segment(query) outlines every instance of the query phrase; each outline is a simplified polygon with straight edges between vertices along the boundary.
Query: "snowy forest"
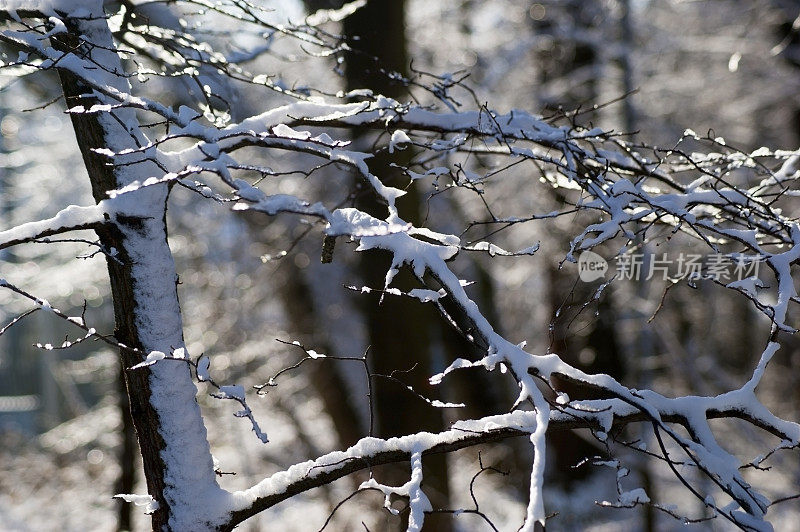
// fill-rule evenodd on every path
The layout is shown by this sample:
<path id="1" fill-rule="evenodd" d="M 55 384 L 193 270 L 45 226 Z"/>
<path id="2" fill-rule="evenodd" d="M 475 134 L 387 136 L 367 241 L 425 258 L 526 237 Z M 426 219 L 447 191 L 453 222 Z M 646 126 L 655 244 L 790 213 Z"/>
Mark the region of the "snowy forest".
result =
<path id="1" fill-rule="evenodd" d="M 261 531 L 541 531 L 794 530 L 800 518 L 800 300 L 794 280 L 800 265 L 800 105 L 800 4 L 787 0 L 279 0 L 0 0 L 0 531 Z"/>

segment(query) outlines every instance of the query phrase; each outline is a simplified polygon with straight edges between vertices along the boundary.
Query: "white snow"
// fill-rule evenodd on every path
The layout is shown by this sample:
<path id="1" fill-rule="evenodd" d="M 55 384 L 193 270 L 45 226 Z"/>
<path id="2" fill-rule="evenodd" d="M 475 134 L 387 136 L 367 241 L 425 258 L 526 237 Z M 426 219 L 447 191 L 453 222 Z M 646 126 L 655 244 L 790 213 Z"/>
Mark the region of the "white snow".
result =
<path id="1" fill-rule="evenodd" d="M 158 351 L 153 351 L 149 353 L 144 361 L 131 367 L 130 369 L 136 369 L 154 365 L 156 363 L 166 357 L 165 353 Z"/>
<path id="2" fill-rule="evenodd" d="M 125 494 L 117 494 L 113 496 L 123 500 L 126 502 L 135 504 L 137 506 L 145 506 L 145 513 L 150 514 L 158 510 L 159 506 L 158 502 L 149 495 Z"/>
<path id="3" fill-rule="evenodd" d="M 235 399 L 244 400 L 245 396 L 244 388 L 240 385 L 224 385 L 226 386 L 221 386 L 218 392 L 222 398 L 231 398 Z"/>
<path id="4" fill-rule="evenodd" d="M 210 380 L 209 369 L 210 364 L 210 360 L 208 356 L 203 356 L 198 360 L 196 368 L 197 376 L 198 380 L 202 382 Z"/>
<path id="5" fill-rule="evenodd" d="M 13 12 L 18 11 L 36 11 L 53 18 L 57 18 L 56 10 L 65 13 L 74 13 L 82 11 L 96 13 L 102 12 L 101 7 L 103 3 L 99 0 L 0 0 L 0 10 Z"/>
<path id="6" fill-rule="evenodd" d="M 409 297 L 410 296 L 418 299 L 422 302 L 434 302 L 445 296 L 446 294 L 443 290 L 437 291 L 426 289 L 413 289 L 408 292 Z"/>
<path id="7" fill-rule="evenodd" d="M 406 144 L 412 143 L 410 139 L 406 132 L 400 129 L 397 129 L 392 133 L 388 147 L 390 155 L 392 153 L 397 149 L 404 149 Z"/>
<path id="8" fill-rule="evenodd" d="M 90 206 L 82 206 L 70 205 L 51 218 L 44 220 L 25 223 L 4 231 L 0 232 L 0 245 L 33 240 L 47 234 L 90 227 L 95 224 L 104 223 L 106 214 L 113 214 L 110 204 L 105 201 L 98 205 Z"/>
<path id="9" fill-rule="evenodd" d="M 337 22 L 342 20 L 356 11 L 365 5 L 366 5 L 366 0 L 355 0 L 343 4 L 339 9 L 321 9 L 308 16 L 305 21 L 308 25 L 315 26 L 329 22 Z"/>
<path id="10" fill-rule="evenodd" d="M 632 490 L 623 492 L 619 494 L 619 501 L 622 505 L 626 506 L 630 506 L 636 504 L 645 503 L 650 502 L 650 499 L 643 488 L 637 488 Z"/>

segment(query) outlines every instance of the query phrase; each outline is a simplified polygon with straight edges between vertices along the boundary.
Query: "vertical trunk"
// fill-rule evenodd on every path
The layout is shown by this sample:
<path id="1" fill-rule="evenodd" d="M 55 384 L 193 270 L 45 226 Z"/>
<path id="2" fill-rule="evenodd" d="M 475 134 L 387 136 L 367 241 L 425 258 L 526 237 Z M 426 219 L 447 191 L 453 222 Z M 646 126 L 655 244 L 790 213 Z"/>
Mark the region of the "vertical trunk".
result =
<path id="1" fill-rule="evenodd" d="M 366 5 L 344 20 L 344 33 L 356 53 L 347 53 L 345 63 L 347 89 L 368 88 L 387 96 L 401 98 L 406 92 L 406 87 L 390 78 L 385 72 L 405 72 L 408 64 L 405 31 L 405 0 L 369 0 Z M 384 375 L 415 368 L 407 373 L 401 373 L 397 376 L 415 389 L 430 393 L 427 378 L 433 371 L 432 324 L 439 319 L 432 310 L 406 298 L 386 297 L 378 310 L 371 298 L 365 311 L 373 372 Z M 443 421 L 440 410 L 429 407 L 397 383 L 378 378 L 374 382 L 373 402 L 378 435 L 382 437 L 392 437 L 424 430 L 434 432 L 442 429 Z M 447 507 L 449 495 L 446 455 L 433 455 L 425 458 L 425 487 L 434 507 Z M 362 275 L 368 286 L 382 286 L 390 265 L 389 256 L 371 251 L 361 258 Z M 403 176 L 389 164 L 397 160 L 384 153 L 369 159 L 370 168 L 386 184 L 403 186 L 395 182 Z M 401 217 L 415 224 L 419 223 L 420 198 L 417 189 L 412 186 L 398 203 Z M 357 202 L 357 207 L 382 219 L 386 209 L 370 194 L 364 194 Z M 426 521 L 426 527 L 445 532 L 452 528 L 451 518 L 434 513 Z M 405 271 L 395 277 L 394 285 L 404 291 L 416 286 L 412 276 Z M 402 468 L 397 474 L 400 481 L 407 479 L 407 468 Z"/>
<path id="2" fill-rule="evenodd" d="M 597 309 L 599 313 L 596 319 L 591 318 L 592 307 L 580 311 L 583 303 L 590 300 L 596 284 L 589 285 L 575 280 L 574 275 L 566 276 L 554 262 L 547 266 L 547 293 L 548 305 L 554 317 L 551 332 L 551 350 L 560 355 L 563 360 L 590 373 L 606 373 L 620 380 L 625 371 L 615 324 L 616 313 L 610 293 L 606 292 Z M 559 96 L 558 106 L 553 106 L 552 111 L 562 106 L 567 110 L 594 103 L 598 94 L 597 80 L 594 70 L 599 59 L 594 45 L 558 36 L 564 29 L 552 27 L 557 23 L 548 18 L 541 21 L 532 20 L 532 31 L 554 35 L 556 46 L 550 57 L 537 57 L 542 67 L 540 78 L 544 81 L 579 75 L 581 82 L 569 85 L 570 89 Z M 549 448 L 553 450 L 553 460 L 556 466 L 557 481 L 568 487 L 591 472 L 589 468 L 574 468 L 583 458 L 598 454 L 598 447 L 568 431 L 548 434 Z M 552 17 L 560 16 L 577 31 L 590 28 L 597 23 L 598 13 L 605 9 L 599 2 L 570 2 Z M 573 399 L 587 398 L 587 391 L 560 381 L 557 386 Z M 568 204 L 568 198 L 556 191 L 553 198 L 554 208 L 559 209 Z M 555 246 L 562 242 L 551 241 Z M 592 113 L 586 119 L 592 119 Z"/>
<path id="3" fill-rule="evenodd" d="M 353 403 L 344 378 L 340 372 L 342 368 L 329 364 L 316 364 L 311 367 L 310 376 L 316 392 L 321 396 L 326 410 L 335 428 L 340 445 L 344 448 L 351 446 L 367 434 L 360 422 L 359 411 Z M 326 340 L 326 327 L 320 327 L 320 320 L 315 319 L 316 312 L 311 287 L 300 269 L 289 272 L 285 272 L 277 279 L 278 291 L 283 303 L 283 308 L 294 333 L 298 334 L 303 341 L 310 340 L 306 345 L 312 345 L 326 353 L 333 353 L 334 349 L 331 343 Z M 255 224 L 251 224 L 251 230 L 256 231 Z"/>
<path id="4" fill-rule="evenodd" d="M 117 382 L 121 420 L 122 439 L 118 458 L 120 469 L 120 475 L 117 481 L 115 489 L 116 493 L 133 493 L 135 485 L 136 439 L 136 434 L 130 412 L 124 368 L 120 373 Z M 117 528 L 119 532 L 132 530 L 132 509 L 131 505 L 122 501 L 118 501 L 119 508 Z"/>
<path id="5" fill-rule="evenodd" d="M 636 129 L 636 113 L 632 99 L 632 92 L 635 88 L 633 66 L 631 57 L 635 48 L 634 27 L 630 0 L 618 0 L 620 12 L 619 27 L 620 40 L 622 49 L 619 60 L 619 66 L 622 76 L 622 92 L 630 95 L 622 101 L 622 110 L 624 131 L 630 134 L 629 142 L 635 141 L 633 134 Z M 642 366 L 643 361 L 655 355 L 654 339 L 652 331 L 647 327 L 645 316 L 638 316 L 641 327 L 636 336 L 637 365 Z M 645 488 L 652 499 L 658 499 L 658 489 L 654 483 L 649 461 L 642 461 L 638 468 Z M 656 511 L 652 505 L 643 505 L 641 510 L 642 526 L 642 532 L 654 532 L 656 528 Z M 638 386 L 647 387 L 648 383 L 637 378 L 631 380 Z M 645 289 L 643 281 L 639 281 L 638 292 L 643 295 Z M 647 431 L 642 431 L 641 435 L 642 441 L 647 441 L 650 437 Z M 628 369 L 630 373 L 636 372 L 638 368 L 632 368 L 633 364 L 629 364 Z"/>
<path id="6" fill-rule="evenodd" d="M 142 456 L 148 492 L 159 504 L 152 516 L 153 530 L 201 530 L 209 527 L 213 511 L 212 498 L 223 493 L 216 483 L 206 432 L 195 397 L 196 391 L 187 364 L 166 361 L 144 370 L 125 371 L 127 393 Z M 126 212 L 98 233 L 103 245 L 118 252 L 116 259 L 107 261 L 116 321 L 115 338 L 126 346 L 146 352 L 157 350 L 167 353 L 183 346 L 181 313 L 176 290 L 176 273 L 167 240 L 165 219 L 168 190 L 164 185 L 137 190 L 132 200 L 119 199 Z M 126 166 L 114 166 L 92 150 L 104 148 L 118 152 L 147 142 L 138 128 L 135 112 L 123 109 L 111 113 L 71 114 L 73 126 L 91 181 L 95 201 L 107 199 L 107 191 L 162 173 L 155 164 L 141 156 L 126 159 Z M 105 17 L 65 20 L 69 33 L 58 35 L 57 48 L 88 56 L 108 71 L 97 70 L 97 82 L 111 85 L 124 92 L 131 91 L 126 79 L 107 72 L 123 72 Z M 90 87 L 69 71 L 59 70 L 68 108 L 81 105 L 87 108 L 97 102 Z M 124 348 L 120 352 L 123 369 L 142 361 L 138 353 Z M 90 42 L 95 46 L 89 47 L 80 42 Z"/>

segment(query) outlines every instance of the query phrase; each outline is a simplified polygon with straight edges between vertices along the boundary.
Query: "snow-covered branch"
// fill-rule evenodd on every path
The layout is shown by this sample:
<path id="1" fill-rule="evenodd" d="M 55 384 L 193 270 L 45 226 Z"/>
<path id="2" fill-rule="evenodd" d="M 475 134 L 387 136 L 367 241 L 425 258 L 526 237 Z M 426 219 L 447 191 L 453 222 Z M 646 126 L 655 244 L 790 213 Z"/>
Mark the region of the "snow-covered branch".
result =
<path id="1" fill-rule="evenodd" d="M 537 413 L 528 411 L 517 411 L 512 413 L 468 421 L 456 422 L 450 430 L 436 434 L 423 433 L 385 440 L 377 438 L 365 438 L 345 451 L 337 451 L 307 462 L 297 464 L 286 470 L 270 476 L 248 490 L 234 493 L 231 517 L 226 526 L 232 527 L 251 516 L 292 497 L 369 467 L 390 463 L 408 461 L 420 450 L 423 454 L 448 452 L 515 437 L 528 436 L 536 429 Z M 663 409 L 646 412 L 626 402 L 615 400 L 603 400 L 579 402 L 568 408 L 552 410 L 548 426 L 552 431 L 586 428 L 609 434 L 630 423 L 654 420 L 652 416 L 665 423 L 678 423 L 690 430 L 697 420 L 735 417 L 753 422 L 762 428 L 797 445 L 800 440 L 800 427 L 795 424 L 788 424 L 768 415 L 766 419 L 772 418 L 772 423 L 763 424 L 763 407 L 754 407 L 752 402 L 739 400 L 733 397 L 719 398 L 683 398 L 671 400 L 661 397 Z"/>
<path id="2" fill-rule="evenodd" d="M 101 204 L 99 205 L 82 207 L 73 205 L 65 208 L 53 217 L 45 220 L 25 223 L 0 232 L 0 249 L 2 249 L 46 237 L 82 229 L 95 229 L 108 221 L 109 215 L 106 209 L 107 205 Z"/>

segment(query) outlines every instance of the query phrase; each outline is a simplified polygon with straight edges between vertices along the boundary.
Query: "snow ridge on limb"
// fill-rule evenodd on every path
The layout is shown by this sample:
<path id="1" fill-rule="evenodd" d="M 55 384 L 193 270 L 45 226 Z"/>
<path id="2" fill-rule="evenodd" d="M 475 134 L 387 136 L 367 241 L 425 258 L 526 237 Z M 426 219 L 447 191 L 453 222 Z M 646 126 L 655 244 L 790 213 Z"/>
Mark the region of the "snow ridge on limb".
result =
<path id="1" fill-rule="evenodd" d="M 499 437 L 531 433 L 537 417 L 530 412 L 519 412 L 456 423 L 451 430 L 437 434 L 421 433 L 386 440 L 372 437 L 364 438 L 345 451 L 336 451 L 314 460 L 294 465 L 285 471 L 277 473 L 246 490 L 233 493 L 231 501 L 232 526 L 254 514 L 294 495 L 344 476 L 373 464 L 394 462 L 419 457 L 426 452 L 442 452 L 475 444 L 476 438 L 491 442 Z M 392 488 L 385 486 L 381 489 L 377 482 L 362 487 L 375 487 L 384 492 L 402 490 L 416 493 L 419 508 L 425 508 L 426 499 L 418 489 L 422 474 L 421 467 L 413 462 L 410 481 L 401 488 Z"/>
<path id="2" fill-rule="evenodd" d="M 0 232 L 0 249 L 50 236 L 83 229 L 92 229 L 107 222 L 114 213 L 109 210 L 110 205 L 105 201 L 100 204 L 91 206 L 78 206 L 72 205 L 63 209 L 54 216 L 48 219 L 26 223 Z"/>
<path id="3" fill-rule="evenodd" d="M 421 489 L 421 485 L 423 477 L 422 466 L 422 450 L 413 450 L 410 457 L 411 467 L 411 479 L 400 487 L 393 487 L 382 484 L 371 478 L 360 485 L 358 490 L 373 489 L 383 492 L 385 498 L 384 507 L 392 513 L 396 515 L 400 512 L 391 506 L 391 496 L 396 495 L 408 498 L 410 510 L 407 532 L 418 532 L 422 530 L 425 512 L 433 511 L 430 501 Z"/>
<path id="4" fill-rule="evenodd" d="M 536 429 L 540 413 L 530 411 L 516 411 L 512 413 L 456 422 L 450 430 L 436 434 L 423 433 L 388 439 L 364 438 L 345 451 L 335 451 L 310 461 L 297 464 L 282 472 L 276 473 L 248 489 L 232 494 L 230 509 L 232 520 L 228 523 L 233 526 L 245 519 L 296 495 L 371 466 L 408 460 L 416 449 L 424 453 L 445 452 L 526 434 L 530 436 Z M 648 416 L 637 407 L 616 399 L 573 402 L 568 409 L 552 409 L 548 423 L 549 430 L 564 430 L 582 427 L 598 431 L 610 431 L 612 427 L 649 420 Z M 712 419 L 720 417 L 740 417 L 753 421 L 766 410 L 763 406 L 748 413 L 757 404 L 736 392 L 723 396 L 670 399 L 659 397 L 659 404 L 664 410 L 656 413 L 663 422 L 685 423 L 686 416 L 695 414 L 699 406 Z M 768 415 L 764 419 L 772 419 L 774 423 L 759 425 L 764 429 L 786 440 L 783 447 L 790 447 L 800 441 L 800 426 Z"/>

